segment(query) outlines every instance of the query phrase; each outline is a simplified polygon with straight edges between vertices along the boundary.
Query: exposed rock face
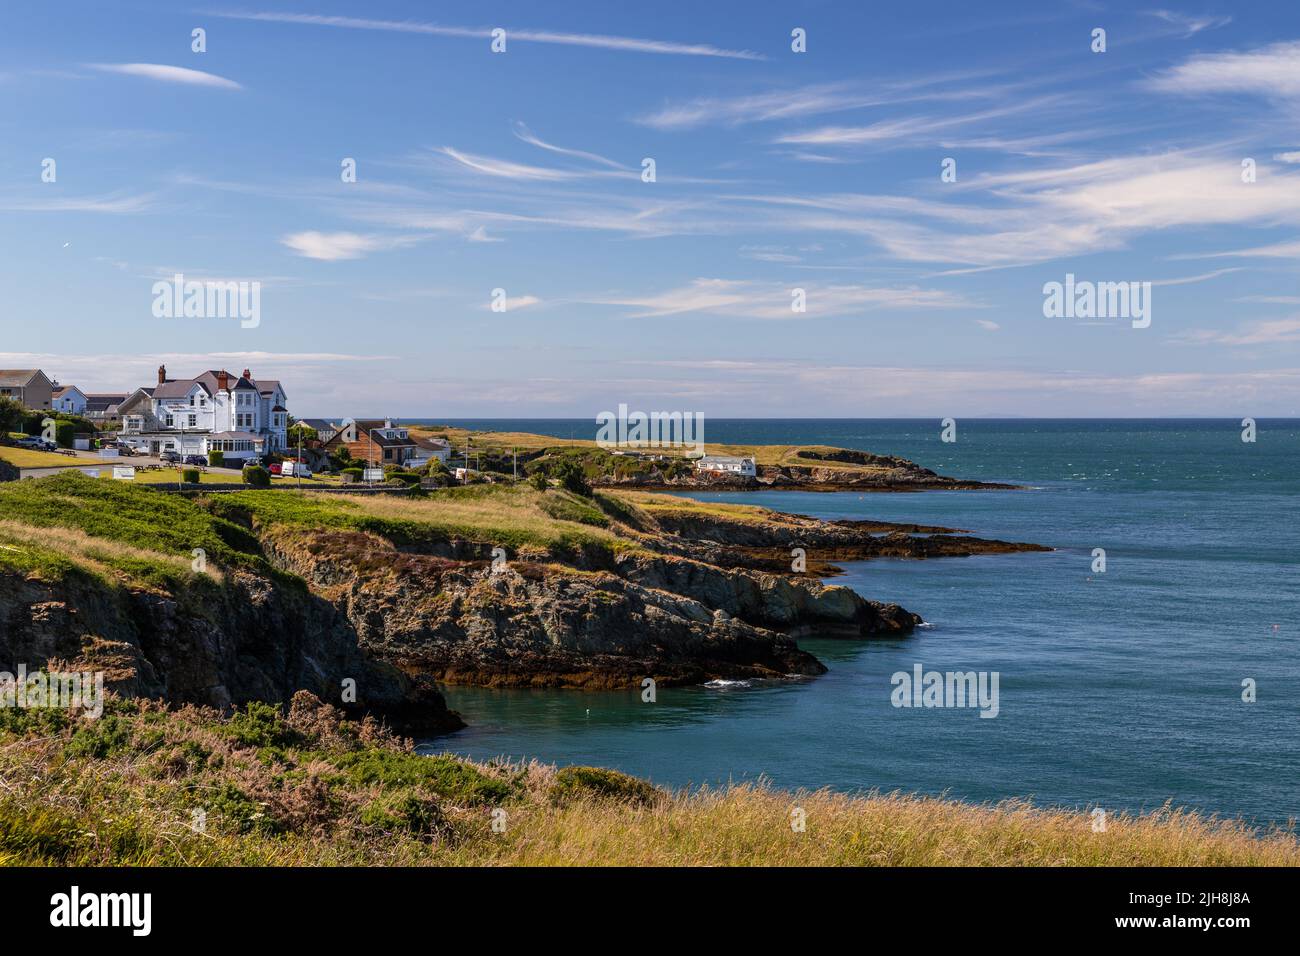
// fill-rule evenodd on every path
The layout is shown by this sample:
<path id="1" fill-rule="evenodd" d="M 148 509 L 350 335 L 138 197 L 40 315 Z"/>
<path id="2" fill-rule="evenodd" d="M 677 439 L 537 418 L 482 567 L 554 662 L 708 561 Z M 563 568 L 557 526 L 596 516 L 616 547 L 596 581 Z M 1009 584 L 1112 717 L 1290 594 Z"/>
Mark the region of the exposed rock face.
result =
<path id="1" fill-rule="evenodd" d="M 495 573 L 486 562 L 451 560 L 432 555 L 401 553 L 387 540 L 356 532 L 319 532 L 307 535 L 272 533 L 265 539 L 269 557 L 303 577 L 345 611 L 366 650 L 410 672 L 431 675 L 443 681 L 499 686 L 631 687 L 647 676 L 665 684 L 701 682 L 716 677 L 774 677 L 821 674 L 826 669 L 812 656 L 798 649 L 793 638 L 741 617 L 744 601 L 731 601 L 728 608 L 702 600 L 689 587 L 665 588 L 607 571 L 581 571 L 562 565 L 515 561 Z"/>
<path id="2" fill-rule="evenodd" d="M 223 707 L 255 700 L 285 701 L 302 688 L 354 712 L 376 713 L 401 726 L 435 732 L 464 726 L 429 680 L 411 677 L 364 654 L 345 615 L 325 601 L 290 586 L 242 573 L 184 595 L 109 586 L 88 576 L 72 574 L 57 584 L 0 572 L 0 669 L 15 672 L 20 663 L 30 671 L 50 665 L 75 670 L 104 670 L 106 688 L 130 696 L 144 696 Z M 356 705 L 342 701 L 342 682 L 349 678 L 356 682 Z"/>
<path id="3" fill-rule="evenodd" d="M 620 572 L 639 585 L 676 593 L 692 594 L 708 606 L 764 627 L 801 634 L 815 632 L 819 635 L 861 637 L 909 633 L 922 619 L 896 605 L 868 601 L 849 588 L 823 585 L 815 581 L 745 570 L 725 569 L 690 559 L 628 555 L 619 559 Z"/>

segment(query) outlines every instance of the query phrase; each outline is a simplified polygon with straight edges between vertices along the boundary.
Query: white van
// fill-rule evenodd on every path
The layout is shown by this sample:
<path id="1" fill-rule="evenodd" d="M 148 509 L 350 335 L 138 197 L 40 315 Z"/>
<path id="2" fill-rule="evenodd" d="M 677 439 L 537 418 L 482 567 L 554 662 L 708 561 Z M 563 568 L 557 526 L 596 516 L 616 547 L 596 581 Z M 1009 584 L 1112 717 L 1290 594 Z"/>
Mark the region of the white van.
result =
<path id="1" fill-rule="evenodd" d="M 290 460 L 286 460 L 282 462 L 280 474 L 285 477 L 297 477 L 308 478 L 312 477 L 312 471 L 305 463 L 297 462 Z"/>

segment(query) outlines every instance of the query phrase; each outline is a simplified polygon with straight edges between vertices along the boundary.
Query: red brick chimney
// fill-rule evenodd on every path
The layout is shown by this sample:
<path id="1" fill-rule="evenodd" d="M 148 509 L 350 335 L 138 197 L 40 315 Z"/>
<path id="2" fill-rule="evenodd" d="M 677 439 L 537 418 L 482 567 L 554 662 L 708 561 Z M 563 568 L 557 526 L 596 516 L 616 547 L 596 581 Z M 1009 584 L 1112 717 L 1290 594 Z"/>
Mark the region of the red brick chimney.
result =
<path id="1" fill-rule="evenodd" d="M 219 391 L 228 391 L 229 387 L 229 377 L 227 372 L 223 369 L 217 373 L 217 386 Z"/>
<path id="2" fill-rule="evenodd" d="M 165 365 L 160 365 L 158 369 L 158 384 L 161 385 L 165 383 L 166 379 L 166 370 Z"/>
<path id="3" fill-rule="evenodd" d="M 242 373 L 242 377 L 249 380 L 251 383 L 251 374 L 249 369 L 245 368 Z"/>

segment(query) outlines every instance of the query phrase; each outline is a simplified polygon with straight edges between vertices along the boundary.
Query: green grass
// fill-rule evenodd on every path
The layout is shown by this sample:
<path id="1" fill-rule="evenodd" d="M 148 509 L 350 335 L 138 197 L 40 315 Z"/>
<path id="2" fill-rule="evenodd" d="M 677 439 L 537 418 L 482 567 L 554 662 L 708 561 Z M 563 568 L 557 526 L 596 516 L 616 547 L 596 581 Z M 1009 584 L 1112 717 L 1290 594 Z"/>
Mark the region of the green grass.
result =
<path id="1" fill-rule="evenodd" d="M 32 468 L 75 467 L 95 463 L 88 459 L 82 459 L 60 454 L 6 446 L 0 446 L 0 459 L 8 462 L 16 467 L 24 469 Z"/>
<path id="2" fill-rule="evenodd" d="M 331 495 L 328 499 L 250 491 L 214 497 L 210 506 L 214 513 L 240 521 L 253 520 L 259 524 L 370 532 L 402 545 L 418 545 L 454 538 L 518 549 L 544 549 L 561 553 L 595 546 L 615 551 L 636 546 L 608 529 L 609 520 L 592 501 L 557 489 L 540 492 L 528 486 L 487 484 L 443 489 L 424 497 Z"/>
<path id="3" fill-rule="evenodd" d="M 1166 808 L 1143 816 L 1110 814 L 1106 832 L 1093 832 L 1090 814 L 1037 808 L 1022 802 L 990 806 L 898 795 L 782 792 L 763 785 L 669 792 L 620 773 L 599 768 L 472 762 L 447 753 L 424 756 L 370 722 L 350 723 L 306 693 L 298 693 L 288 711 L 257 704 L 228 717 L 206 708 L 167 709 L 146 701 L 109 700 L 99 721 L 48 710 L 0 709 L 0 865 L 308 865 L 947 866 L 1159 866 L 1300 865 L 1300 850 L 1293 830 L 1263 831 Z"/>
<path id="4" fill-rule="evenodd" d="M 0 520 L 8 524 L 8 549 L 0 547 L 0 559 L 13 568 L 35 563 L 56 571 L 60 554 L 74 556 L 92 551 L 99 541 L 102 553 L 112 557 L 107 561 L 135 574 L 150 572 L 168 576 L 178 569 L 177 560 L 189 566 L 194 549 L 203 549 L 209 562 L 221 568 L 246 568 L 268 574 L 273 571 L 261 555 L 260 544 L 246 529 L 212 514 L 192 501 L 118 481 L 92 479 L 78 472 L 0 485 Z M 67 529 L 76 535 L 57 535 L 48 548 L 42 548 L 39 534 L 21 534 L 22 529 Z M 109 544 L 124 546 L 115 550 Z"/>

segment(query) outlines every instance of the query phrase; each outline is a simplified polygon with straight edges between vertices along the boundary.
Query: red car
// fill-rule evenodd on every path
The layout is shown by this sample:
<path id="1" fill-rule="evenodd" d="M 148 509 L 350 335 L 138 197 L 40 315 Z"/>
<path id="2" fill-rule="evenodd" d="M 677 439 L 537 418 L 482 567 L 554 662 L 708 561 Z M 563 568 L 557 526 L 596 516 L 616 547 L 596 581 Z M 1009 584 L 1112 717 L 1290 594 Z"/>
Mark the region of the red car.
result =
<path id="1" fill-rule="evenodd" d="M 280 462 L 269 464 L 268 468 L 269 472 L 273 475 L 280 475 L 282 467 Z"/>

